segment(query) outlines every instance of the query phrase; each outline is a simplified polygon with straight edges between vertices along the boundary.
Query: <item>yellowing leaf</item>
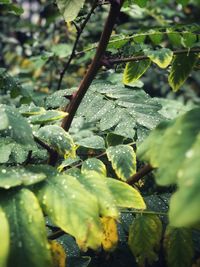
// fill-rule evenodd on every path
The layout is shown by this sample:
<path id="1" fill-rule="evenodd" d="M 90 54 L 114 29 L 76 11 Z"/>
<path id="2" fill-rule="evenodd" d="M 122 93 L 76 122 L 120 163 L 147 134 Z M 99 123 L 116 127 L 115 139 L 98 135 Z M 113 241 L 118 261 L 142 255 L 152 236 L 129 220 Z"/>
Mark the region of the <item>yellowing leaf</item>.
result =
<path id="1" fill-rule="evenodd" d="M 135 174 L 136 170 L 136 156 L 134 151 L 132 147 L 128 145 L 116 145 L 118 146 L 113 146 L 109 147 L 106 151 L 109 161 L 111 161 L 112 166 L 116 173 L 119 178 L 123 180 L 126 180 L 134 174 Z"/>
<path id="2" fill-rule="evenodd" d="M 146 208 L 146 206 L 142 196 L 141 196 L 140 192 L 131 186 L 121 181 L 115 180 L 117 179 L 108 178 L 106 182 L 107 182 L 109 188 L 115 200 L 117 207 L 124 208 L 144 209 Z"/>
<path id="3" fill-rule="evenodd" d="M 10 244 L 10 240 L 9 227 L 8 222 L 6 218 L 5 214 L 0 208 L 0 238 L 1 242 L 0 255 L 0 266 L 2 267 L 6 267 L 7 265 L 7 260 L 9 252 L 10 247 L 9 242 Z"/>
<path id="4" fill-rule="evenodd" d="M 113 251 L 116 247 L 118 242 L 118 238 L 117 225 L 116 220 L 112 218 L 108 217 L 103 217 L 101 219 L 103 230 L 102 245 L 104 250 L 107 251 Z"/>
<path id="5" fill-rule="evenodd" d="M 168 79 L 169 83 L 173 90 L 173 91 L 177 91 L 182 85 L 188 77 L 194 66 L 197 60 L 198 56 L 195 54 L 184 54 L 182 55 L 178 55 L 174 56 L 174 61 L 173 59 L 171 70 Z"/>
<path id="6" fill-rule="evenodd" d="M 148 59 L 146 60 L 144 60 L 132 62 L 127 63 L 124 71 L 123 78 L 123 82 L 124 84 L 128 84 L 136 81 L 144 74 L 149 67 L 151 63 L 152 62 Z"/>
<path id="7" fill-rule="evenodd" d="M 151 51 L 149 50 L 144 53 L 155 63 L 161 68 L 165 68 L 168 67 L 168 66 L 171 62 L 173 57 L 173 53 L 170 49 L 164 48 L 162 48 L 162 49 L 154 51 Z"/>
<path id="8" fill-rule="evenodd" d="M 47 126 L 41 127 L 35 135 L 45 143 L 57 151 L 60 155 L 64 156 L 65 160 L 67 157 L 71 157 L 74 158 L 75 156 L 77 147 L 73 141 L 73 140 L 69 133 L 68 133 L 60 127 L 56 125 L 49 125 Z"/>
<path id="9" fill-rule="evenodd" d="M 107 175 L 106 167 L 105 167 L 104 163 L 100 160 L 96 158 L 90 158 L 85 161 L 84 161 L 82 165 L 81 170 L 82 173 L 87 173 L 85 172 L 90 171 L 92 170 L 97 172 L 105 176 Z"/>
<path id="10" fill-rule="evenodd" d="M 137 261 L 140 265 L 144 265 L 145 261 L 151 263 L 157 260 L 157 250 L 158 250 L 162 234 L 162 224 L 158 216 L 149 214 L 145 214 L 147 215 L 138 215 L 134 220 L 130 228 L 128 242 L 129 246 Z"/>
<path id="11" fill-rule="evenodd" d="M 54 240 L 55 241 L 50 241 L 50 247 L 53 260 L 53 266 L 56 267 L 65 267 L 66 265 L 66 254 L 62 245 L 56 241 Z"/>

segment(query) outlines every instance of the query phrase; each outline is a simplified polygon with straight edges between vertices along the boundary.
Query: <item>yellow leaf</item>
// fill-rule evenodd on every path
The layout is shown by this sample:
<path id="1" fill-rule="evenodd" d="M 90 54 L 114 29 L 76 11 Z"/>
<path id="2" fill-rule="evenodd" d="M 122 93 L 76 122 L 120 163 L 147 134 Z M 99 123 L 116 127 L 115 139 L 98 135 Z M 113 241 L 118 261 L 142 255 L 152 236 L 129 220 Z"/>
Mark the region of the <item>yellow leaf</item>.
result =
<path id="1" fill-rule="evenodd" d="M 65 267 L 66 265 L 66 254 L 62 245 L 56 241 L 50 241 L 51 251 L 52 256 L 53 260 L 53 266 L 56 267 Z"/>
<path id="2" fill-rule="evenodd" d="M 103 231 L 102 244 L 104 250 L 107 251 L 112 251 L 116 248 L 118 241 L 117 225 L 116 220 L 110 217 L 105 217 L 101 218 L 101 219 Z"/>

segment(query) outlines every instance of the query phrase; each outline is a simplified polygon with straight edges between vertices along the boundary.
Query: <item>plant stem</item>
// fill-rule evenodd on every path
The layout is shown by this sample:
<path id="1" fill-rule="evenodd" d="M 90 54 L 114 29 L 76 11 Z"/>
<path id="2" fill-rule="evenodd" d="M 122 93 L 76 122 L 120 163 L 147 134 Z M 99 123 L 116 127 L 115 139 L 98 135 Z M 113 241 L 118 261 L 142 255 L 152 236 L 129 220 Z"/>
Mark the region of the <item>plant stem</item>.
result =
<path id="1" fill-rule="evenodd" d="M 165 212 L 159 212 L 153 211 L 143 210 L 139 211 L 141 210 L 134 210 L 128 209 L 130 210 L 124 209 L 126 210 L 120 209 L 120 212 L 127 213 L 143 214 L 149 214 L 160 215 L 165 216 L 169 215 Z"/>
<path id="2" fill-rule="evenodd" d="M 70 103 L 65 107 L 65 111 L 69 113 L 69 115 L 63 119 L 61 126 L 61 127 L 67 131 L 68 131 L 71 125 L 72 121 L 79 106 L 84 96 L 95 77 L 98 71 L 102 64 L 101 60 L 104 55 L 108 43 L 114 26 L 117 18 L 120 12 L 121 7 L 124 1 L 125 0 L 120 0 L 120 4 L 117 0 L 112 2 L 107 20 L 104 27 L 95 56 L 90 66 L 79 87 L 78 91 L 74 94 Z"/>
<path id="3" fill-rule="evenodd" d="M 107 58 L 107 61 L 111 64 L 109 65 L 124 63 L 138 61 L 149 59 L 149 57 L 145 55 L 140 55 L 142 56 L 137 56 L 125 58 L 119 58 L 111 59 Z M 200 48 L 194 48 L 190 50 L 186 49 L 177 50 L 173 51 L 174 56 L 175 55 L 184 54 L 189 53 L 187 54 L 194 53 L 198 53 L 200 52 Z"/>
<path id="4" fill-rule="evenodd" d="M 64 76 L 70 64 L 76 53 L 76 49 L 82 33 L 89 20 L 95 9 L 98 5 L 98 1 L 96 0 L 95 0 L 92 6 L 90 11 L 86 17 L 84 21 L 81 25 L 80 28 L 76 26 L 75 26 L 77 30 L 77 34 L 76 39 L 74 43 L 73 48 L 71 54 L 62 71 L 61 71 L 59 79 L 58 84 L 57 90 L 60 90 Z"/>
<path id="5" fill-rule="evenodd" d="M 131 185 L 137 182 L 142 178 L 149 173 L 154 169 L 151 165 L 148 164 L 143 167 L 136 173 L 127 180 L 127 183 Z"/>

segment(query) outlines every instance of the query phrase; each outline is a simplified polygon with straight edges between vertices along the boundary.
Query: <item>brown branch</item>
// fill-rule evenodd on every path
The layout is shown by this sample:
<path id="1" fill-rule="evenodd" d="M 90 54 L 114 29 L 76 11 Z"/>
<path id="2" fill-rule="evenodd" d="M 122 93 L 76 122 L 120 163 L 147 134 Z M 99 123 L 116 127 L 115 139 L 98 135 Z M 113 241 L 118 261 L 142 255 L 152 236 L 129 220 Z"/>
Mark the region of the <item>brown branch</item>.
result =
<path id="1" fill-rule="evenodd" d="M 127 180 L 127 183 L 131 185 L 137 182 L 146 175 L 150 173 L 154 168 L 150 165 L 148 164 L 143 167 L 135 174 Z"/>
<path id="2" fill-rule="evenodd" d="M 69 67 L 70 64 L 76 53 L 76 49 L 78 44 L 83 31 L 89 20 L 94 11 L 98 5 L 98 1 L 96 0 L 95 0 L 92 6 L 90 11 L 86 17 L 84 21 L 79 28 L 74 22 L 75 27 L 77 31 L 77 33 L 76 40 L 75 40 L 71 54 L 62 71 L 61 71 L 59 79 L 58 84 L 57 90 L 60 90 L 64 76 L 66 72 Z"/>
<path id="3" fill-rule="evenodd" d="M 149 57 L 145 55 L 140 55 L 142 56 L 137 56 L 125 58 L 119 58 L 111 59 L 107 58 L 107 60 L 110 64 L 111 65 L 123 63 L 139 61 L 149 59 Z M 189 53 L 187 54 L 194 53 L 198 53 L 200 52 L 200 48 L 194 48 L 190 50 L 186 49 L 177 50 L 173 51 L 173 54 L 176 55 L 180 54 L 184 54 Z"/>
<path id="4" fill-rule="evenodd" d="M 48 151 L 49 155 L 49 159 L 48 163 L 53 166 L 54 166 L 56 162 L 58 157 L 58 153 L 53 149 L 41 140 L 38 137 L 34 136 L 34 141 L 40 145 L 40 146 Z"/>
<path id="5" fill-rule="evenodd" d="M 70 104 L 65 107 L 65 111 L 69 113 L 69 115 L 63 119 L 61 126 L 61 127 L 67 131 L 68 131 L 71 125 L 72 121 L 79 106 L 84 96 L 95 77 L 98 71 L 101 66 L 102 65 L 101 60 L 106 50 L 107 45 L 109 41 L 111 34 L 117 18 L 120 12 L 121 7 L 124 1 L 125 0 L 120 0 L 120 4 L 118 2 L 119 0 L 113 0 L 111 4 L 111 5 L 108 17 L 103 30 L 96 53 L 92 62 L 89 68 L 80 85 L 78 90 L 74 95 L 70 103 Z"/>

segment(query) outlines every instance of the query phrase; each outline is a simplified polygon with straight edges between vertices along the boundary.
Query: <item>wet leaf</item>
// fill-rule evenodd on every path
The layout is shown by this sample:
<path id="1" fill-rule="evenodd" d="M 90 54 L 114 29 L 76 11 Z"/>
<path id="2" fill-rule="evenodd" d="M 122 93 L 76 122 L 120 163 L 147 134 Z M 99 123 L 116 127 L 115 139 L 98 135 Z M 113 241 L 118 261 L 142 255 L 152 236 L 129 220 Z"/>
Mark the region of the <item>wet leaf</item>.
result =
<path id="1" fill-rule="evenodd" d="M 53 260 L 53 267 L 65 267 L 66 265 L 66 254 L 64 249 L 62 245 L 56 241 L 54 240 L 52 241 L 50 241 L 50 247 Z"/>
<path id="2" fill-rule="evenodd" d="M 136 156 L 134 151 L 132 147 L 128 145 L 117 145 L 119 146 L 114 146 L 110 147 L 106 150 L 107 156 L 112 165 L 112 166 L 116 173 L 119 178 L 123 180 L 126 180 L 136 173 Z"/>
<path id="3" fill-rule="evenodd" d="M 75 157 L 76 147 L 71 136 L 63 129 L 61 127 L 54 125 L 48 125 L 50 126 L 45 126 L 39 129 L 37 133 L 36 132 L 36 136 L 48 145 L 57 151 L 60 155 L 65 157 L 66 158 L 72 156 L 70 157 Z"/>
<path id="4" fill-rule="evenodd" d="M 97 201 L 95 196 L 85 189 L 81 183 L 74 177 L 65 174 L 59 175 L 50 177 L 41 184 L 37 185 L 35 191 L 37 195 L 41 205 L 44 211 L 55 224 L 67 233 L 68 233 L 75 237 L 76 241 L 83 250 L 87 249 L 88 247 L 96 249 L 100 246 L 101 240 L 101 228 L 99 216 L 99 209 Z"/>
<path id="5" fill-rule="evenodd" d="M 130 228 L 129 233 L 128 243 L 130 248 L 136 259 L 139 264 L 142 265 L 147 261 L 151 264 L 158 259 L 157 251 L 158 251 L 162 234 L 162 224 L 159 218 L 155 215 L 151 215 L 147 214 L 149 215 L 138 215 L 134 220 Z"/>
<path id="6" fill-rule="evenodd" d="M 32 192 L 26 189 L 21 189 L 21 190 L 1 192 L 0 199 L 0 204 L 7 217 L 9 225 L 11 241 L 10 246 L 10 251 L 8 259 L 7 267 L 11 267 L 15 266 L 18 267 L 42 267 L 40 266 L 49 267 L 53 266 L 46 234 L 45 224 L 42 212 L 36 198 Z M 30 210 L 30 206 L 32 207 Z"/>
<path id="7" fill-rule="evenodd" d="M 7 263 L 10 247 L 10 238 L 9 225 L 5 214 L 0 207 L 0 239 L 2 242 L 1 241 L 0 258 L 0 266 L 3 267 L 7 267 Z"/>
<path id="8" fill-rule="evenodd" d="M 131 62 L 127 63 L 125 68 L 123 78 L 123 82 L 124 84 L 128 84 L 132 82 L 137 81 L 146 71 L 149 67 L 151 63 L 151 60 L 147 60 L 149 59 L 145 60 L 142 60 L 137 62 Z"/>
<path id="9" fill-rule="evenodd" d="M 81 167 L 81 172 L 83 173 L 87 173 L 89 171 L 94 171 L 98 172 L 98 173 L 103 175 L 106 176 L 107 172 L 106 167 L 102 161 L 96 158 L 90 158 L 83 162 L 83 163 Z"/>
<path id="10" fill-rule="evenodd" d="M 118 240 L 117 224 L 116 220 L 112 218 L 108 217 L 104 217 L 100 219 L 102 220 L 101 221 L 103 229 L 102 246 L 104 250 L 109 252 L 115 250 L 116 246 L 117 246 Z"/>
<path id="11" fill-rule="evenodd" d="M 192 265 L 192 261 L 194 254 L 194 250 L 191 231 L 190 229 L 178 228 L 173 228 L 168 226 L 165 232 L 164 243 L 164 247 L 165 257 L 167 264 L 167 266 L 172 267 L 189 267 Z"/>
<path id="12" fill-rule="evenodd" d="M 174 61 L 173 59 L 171 70 L 168 79 L 170 86 L 172 87 L 173 91 L 177 91 L 182 85 L 188 77 L 194 66 L 197 60 L 198 56 L 195 54 L 190 53 L 192 54 L 188 54 L 178 55 L 174 56 Z"/>
<path id="13" fill-rule="evenodd" d="M 116 180 L 117 179 L 108 178 L 107 181 L 108 186 L 115 200 L 117 206 L 121 208 L 128 208 L 141 209 L 145 209 L 146 207 L 145 203 L 142 196 L 141 196 L 140 192 L 131 186 L 123 182 Z"/>

